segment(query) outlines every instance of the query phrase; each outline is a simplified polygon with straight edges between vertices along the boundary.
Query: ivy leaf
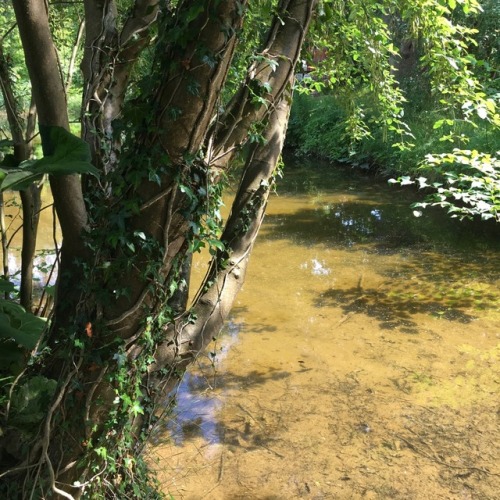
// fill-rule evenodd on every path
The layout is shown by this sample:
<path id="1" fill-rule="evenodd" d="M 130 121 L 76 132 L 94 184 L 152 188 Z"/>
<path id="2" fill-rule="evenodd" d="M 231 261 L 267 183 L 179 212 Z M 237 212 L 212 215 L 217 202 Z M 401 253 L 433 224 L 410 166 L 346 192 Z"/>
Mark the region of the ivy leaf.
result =
<path id="1" fill-rule="evenodd" d="M 140 405 L 138 401 L 134 401 L 132 404 L 130 409 L 134 415 L 135 416 L 137 416 L 139 414 L 144 414 L 144 411 L 141 405 Z"/>

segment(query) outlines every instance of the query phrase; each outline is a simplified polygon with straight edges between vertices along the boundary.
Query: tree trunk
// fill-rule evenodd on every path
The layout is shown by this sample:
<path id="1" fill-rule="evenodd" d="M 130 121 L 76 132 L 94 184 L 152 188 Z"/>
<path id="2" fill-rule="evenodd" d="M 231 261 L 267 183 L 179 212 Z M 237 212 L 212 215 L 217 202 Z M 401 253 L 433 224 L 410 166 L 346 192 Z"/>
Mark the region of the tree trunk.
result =
<path id="1" fill-rule="evenodd" d="M 35 254 L 40 209 L 41 205 L 41 186 L 32 185 L 26 189 L 20 192 L 23 222 L 22 231 L 21 274 L 20 287 L 20 303 L 26 310 L 31 311 L 33 306 L 33 261 Z M 25 130 L 23 130 L 22 114 L 16 100 L 6 60 L 0 42 L 0 81 L 3 97 L 6 104 L 8 122 L 14 147 L 14 160 L 17 165 L 30 158 L 33 150 L 32 141 L 36 124 L 36 108 L 33 99 L 28 113 Z M 5 262 L 8 248 L 3 248 L 3 256 Z M 7 240 L 2 227 L 2 241 Z M 3 273 L 8 276 L 8 266 L 7 273 Z"/>

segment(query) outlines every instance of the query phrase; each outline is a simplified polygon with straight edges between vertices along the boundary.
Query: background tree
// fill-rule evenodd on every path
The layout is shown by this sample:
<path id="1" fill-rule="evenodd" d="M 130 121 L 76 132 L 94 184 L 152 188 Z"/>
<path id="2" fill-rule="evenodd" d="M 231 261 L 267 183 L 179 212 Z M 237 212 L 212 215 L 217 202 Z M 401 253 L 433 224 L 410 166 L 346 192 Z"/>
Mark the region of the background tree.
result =
<path id="1" fill-rule="evenodd" d="M 427 193 L 435 192 L 422 206 L 432 204 L 446 208 L 453 217 L 476 217 L 498 220 L 499 201 L 498 164 L 500 118 L 498 112 L 498 47 L 492 42 L 498 21 L 498 11 L 493 2 L 458 2 L 452 1 L 432 4 L 397 2 L 397 6 L 388 4 L 331 2 L 322 5 L 330 22 L 315 26 L 307 40 L 313 70 L 305 80 L 305 88 L 314 87 L 316 96 L 300 95 L 294 102 L 286 144 L 298 155 L 315 155 L 398 178 L 401 184 L 413 184 L 415 176 Z M 313 57 L 319 53 L 322 57 L 315 62 Z"/>

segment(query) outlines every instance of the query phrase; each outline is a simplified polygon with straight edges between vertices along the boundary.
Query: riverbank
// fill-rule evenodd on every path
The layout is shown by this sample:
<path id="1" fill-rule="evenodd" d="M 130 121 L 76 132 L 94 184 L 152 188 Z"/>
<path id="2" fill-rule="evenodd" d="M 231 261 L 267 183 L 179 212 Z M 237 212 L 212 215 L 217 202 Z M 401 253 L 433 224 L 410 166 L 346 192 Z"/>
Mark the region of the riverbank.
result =
<path id="1" fill-rule="evenodd" d="M 463 121 L 456 120 L 437 128 L 436 123 L 443 118 L 438 110 L 427 109 L 424 102 L 419 101 L 418 96 L 413 97 L 413 105 L 405 110 L 404 119 L 413 135 L 405 138 L 392 132 L 378 122 L 376 116 L 370 116 L 370 103 L 365 103 L 367 116 L 362 117 L 371 128 L 363 134 L 352 130 L 348 132 L 349 125 L 347 110 L 348 104 L 333 95 L 303 95 L 297 94 L 294 98 L 287 134 L 286 147 L 288 153 L 300 158 L 306 157 L 348 164 L 365 171 L 374 171 L 386 177 L 418 174 L 418 168 L 428 153 L 437 154 L 449 152 L 456 148 L 475 150 L 492 153 L 500 150 L 500 133 L 484 120 L 479 120 L 474 126 Z M 392 146 L 403 139 L 409 143 L 402 149 Z M 442 140 L 448 134 L 448 139 Z"/>

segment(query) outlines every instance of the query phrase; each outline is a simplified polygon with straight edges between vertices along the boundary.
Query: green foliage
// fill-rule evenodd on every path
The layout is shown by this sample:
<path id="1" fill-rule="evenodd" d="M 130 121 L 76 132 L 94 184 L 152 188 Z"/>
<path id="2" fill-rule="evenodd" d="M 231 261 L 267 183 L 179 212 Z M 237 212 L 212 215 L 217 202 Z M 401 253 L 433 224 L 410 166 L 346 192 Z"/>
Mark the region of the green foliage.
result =
<path id="1" fill-rule="evenodd" d="M 286 137 L 286 146 L 294 150 L 295 154 L 302 155 L 315 155 L 327 159 L 335 161 L 348 156 L 349 140 L 346 141 L 345 130 L 345 121 L 347 113 L 339 103 L 339 100 L 331 96 L 319 96 L 315 97 L 304 95 L 296 95 L 294 99 Z"/>
<path id="2" fill-rule="evenodd" d="M 418 183 L 419 187 L 433 191 L 426 198 L 425 202 L 415 203 L 414 208 L 424 208 L 429 205 L 445 208 L 452 217 L 471 218 L 478 216 L 484 220 L 493 219 L 500 223 L 500 159 L 474 150 L 462 150 L 456 149 L 451 153 L 436 155 L 427 155 L 425 162 L 419 168 L 425 172 L 430 170 L 444 181 L 430 183 L 426 177 L 421 176 L 414 181 L 407 177 L 400 178 L 398 182 L 402 184 L 409 184 Z M 415 215 L 420 215 L 417 210 Z"/>
<path id="3" fill-rule="evenodd" d="M 45 328 L 46 322 L 42 319 L 27 312 L 19 305 L 8 300 L 0 299 L 0 339 L 12 339 L 20 346 L 30 349 L 34 348 L 41 334 Z"/>
<path id="4" fill-rule="evenodd" d="M 36 424 L 40 422 L 45 415 L 52 395 L 55 389 L 56 381 L 36 376 L 28 379 L 20 385 L 15 385 L 15 377 L 24 371 L 30 359 L 29 354 L 37 345 L 47 326 L 46 321 L 25 310 L 13 300 L 0 297 L 0 378 L 2 382 L 0 393 L 0 413 L 4 418 L 9 414 L 8 426 L 16 428 L 19 441 L 16 445 L 16 449 L 29 448 L 29 442 L 33 437 L 37 430 Z M 2 277 L 0 281 L 0 293 L 7 295 L 14 295 L 15 289 L 14 285 Z"/>
<path id="5" fill-rule="evenodd" d="M 463 121 L 441 119 L 439 111 L 427 110 L 413 111 L 411 107 L 418 96 L 411 98 L 405 114 L 406 120 L 414 136 L 414 146 L 410 148 L 394 148 L 393 144 L 398 138 L 390 133 L 384 141 L 384 132 L 380 127 L 370 126 L 369 134 L 355 142 L 346 132 L 346 119 L 348 111 L 345 105 L 340 99 L 330 95 L 316 96 L 299 95 L 294 98 L 287 136 L 287 147 L 296 154 L 304 156 L 314 156 L 334 161 L 347 162 L 355 166 L 363 165 L 388 176 L 419 175 L 419 166 L 430 150 L 435 154 L 443 154 L 455 148 L 483 151 L 500 151 L 500 135 L 489 122 L 477 119 L 474 125 Z M 435 128 L 438 122 L 442 120 L 441 127 Z M 429 172 L 432 179 L 438 175 Z"/>
<path id="6" fill-rule="evenodd" d="M 52 36 L 57 47 L 59 60 L 61 65 L 61 70 L 65 79 L 67 78 L 71 56 L 75 43 L 79 25 L 83 17 L 84 12 L 83 5 L 77 2 L 53 2 L 49 10 L 49 20 Z M 82 46 L 77 47 L 77 60 L 81 60 L 82 52 Z M 74 76 L 80 84 L 80 72 L 76 71 Z"/>
<path id="7" fill-rule="evenodd" d="M 57 175 L 76 174 L 91 174 L 96 176 L 100 173 L 90 162 L 90 151 L 87 143 L 61 127 L 49 127 L 42 132 L 47 135 L 52 151 L 40 160 L 27 160 L 16 166 L 12 157 L 8 155 L 1 164 L 5 167 L 0 169 L 0 190 L 23 190 L 32 183 L 40 180 L 45 174 Z"/>
<path id="8" fill-rule="evenodd" d="M 25 310 L 13 300 L 0 298 L 0 374 L 15 374 L 21 370 L 28 353 L 35 347 L 47 325 L 46 321 Z M 16 290 L 12 283 L 1 277 L 0 280 L 0 293 L 5 294 L 11 294 Z"/>
<path id="9" fill-rule="evenodd" d="M 266 58 L 265 54 L 257 53 L 261 49 L 265 39 L 269 25 L 269 21 L 271 17 L 276 10 L 277 0 L 256 0 L 249 2 L 245 16 L 245 22 L 242 29 L 239 34 L 239 38 L 238 49 L 235 54 L 228 77 L 228 81 L 224 88 L 222 99 L 224 104 L 230 99 L 240 84 L 245 78 L 249 64 L 261 58 Z"/>
<path id="10" fill-rule="evenodd" d="M 500 19 L 500 11 L 490 2 L 485 3 L 485 13 L 475 0 L 436 2 L 396 2 L 391 5 L 323 2 L 319 20 L 324 21 L 315 27 L 308 51 L 309 63 L 314 64 L 313 57 L 318 58 L 318 48 L 324 48 L 316 69 L 298 86 L 301 93 L 311 93 L 311 81 L 319 82 L 323 95 L 295 97 L 286 143 L 299 154 L 314 155 L 367 168 L 375 168 L 386 174 L 399 175 L 401 180 L 420 173 L 425 164 L 427 176 L 439 187 L 432 203 L 446 208 L 458 217 L 479 215 L 484 219 L 497 217 L 497 207 L 494 151 L 500 150 L 500 116 L 497 109 L 498 93 L 495 71 L 499 56 L 498 46 L 491 41 L 499 26 L 492 19 Z M 414 70 L 398 82 L 398 52 L 395 48 L 408 39 L 415 41 L 417 54 Z"/>
<path id="11" fill-rule="evenodd" d="M 11 418 L 10 423 L 11 425 L 31 427 L 42 420 L 46 412 L 57 385 L 56 381 L 40 376 L 36 376 L 26 380 L 22 385 L 16 386 L 11 399 Z"/>
<path id="12" fill-rule="evenodd" d="M 10 77 L 20 109 L 27 109 L 30 103 L 31 95 L 31 91 L 28 74 L 24 60 L 24 54 L 21 42 L 16 27 L 16 23 L 12 3 L 2 1 L 0 4 L 0 18 L 2 21 L 0 27 L 0 42 L 6 61 L 7 67 L 6 69 Z M 5 105 L 2 92 L 0 92 L 0 132 L 4 133 L 9 129 L 6 117 L 5 109 Z"/>

